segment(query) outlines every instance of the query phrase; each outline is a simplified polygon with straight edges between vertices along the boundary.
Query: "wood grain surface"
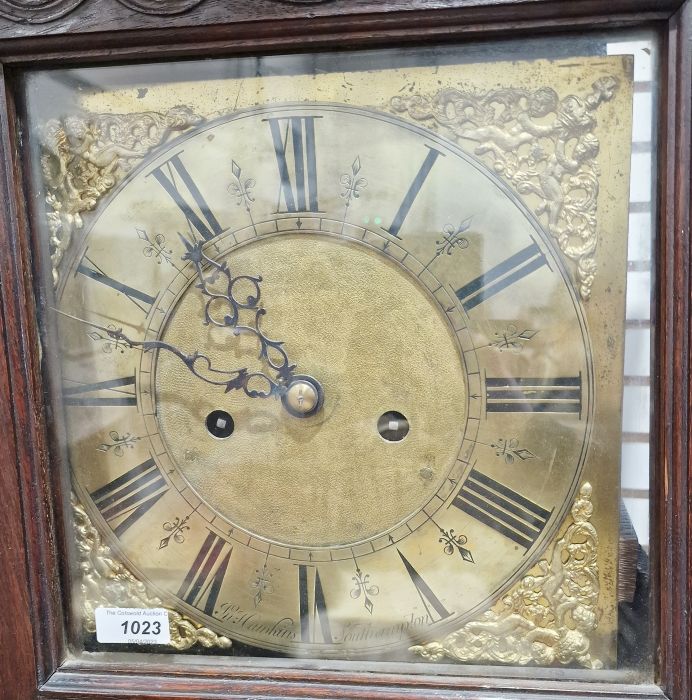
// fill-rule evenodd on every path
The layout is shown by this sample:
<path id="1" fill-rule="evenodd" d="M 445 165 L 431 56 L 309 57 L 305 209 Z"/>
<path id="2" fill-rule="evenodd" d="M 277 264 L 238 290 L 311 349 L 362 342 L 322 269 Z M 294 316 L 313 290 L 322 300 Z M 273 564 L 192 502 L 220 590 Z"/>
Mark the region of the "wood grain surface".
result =
<path id="1" fill-rule="evenodd" d="M 660 171 L 660 228 L 654 325 L 656 330 L 654 385 L 657 390 L 654 399 L 654 458 L 653 479 L 654 509 L 652 546 L 659 554 L 653 557 L 655 586 L 653 598 L 658 604 L 658 621 L 653 635 L 659 644 L 659 668 L 662 685 L 673 699 L 692 697 L 692 673 L 690 607 L 692 600 L 692 483 L 690 479 L 692 379 L 690 372 L 691 309 L 690 246 L 690 193 L 692 183 L 690 165 L 690 134 L 692 126 L 692 3 L 688 2 L 673 18 L 669 28 L 665 88 L 663 96 L 660 139 L 662 160 Z"/>

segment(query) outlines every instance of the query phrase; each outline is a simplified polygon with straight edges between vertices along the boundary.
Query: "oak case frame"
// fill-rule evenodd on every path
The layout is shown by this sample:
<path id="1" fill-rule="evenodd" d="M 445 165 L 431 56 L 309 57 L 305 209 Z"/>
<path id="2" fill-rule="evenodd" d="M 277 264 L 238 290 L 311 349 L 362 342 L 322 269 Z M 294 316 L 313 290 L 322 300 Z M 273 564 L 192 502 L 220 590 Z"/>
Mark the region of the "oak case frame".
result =
<path id="1" fill-rule="evenodd" d="M 143 698 L 300 697 L 383 698 L 421 697 L 479 698 L 503 695 L 515 698 L 689 698 L 692 694 L 692 637 L 688 618 L 692 595 L 692 484 L 690 480 L 692 377 L 690 371 L 691 312 L 690 227 L 692 96 L 692 0 L 399 0 L 335 0 L 308 4 L 289 0 L 208 0 L 167 18 L 131 9 L 132 2 L 89 0 L 80 4 L 63 0 L 54 5 L 76 7 L 51 21 L 33 24 L 0 19 L 0 192 L 4 203 L 0 216 L 0 329 L 4 347 L 0 364 L 0 487 L 3 498 L 3 530 L 0 538 L 1 608 L 5 613 L 0 636 L 0 694 L 10 700 L 30 698 Z M 67 490 L 51 460 L 36 311 L 43 301 L 33 275 L 31 228 L 24 197 L 21 120 L 14 101 L 17 70 L 28 67 L 180 57 L 381 46 L 487 38 L 641 26 L 658 30 L 662 43 L 660 84 L 658 230 L 655 258 L 652 456 L 654 465 L 652 491 L 653 610 L 653 643 L 658 687 L 571 681 L 541 671 L 531 679 L 501 668 L 492 679 L 433 675 L 434 667 L 422 675 L 226 665 L 131 661 L 117 664 L 66 658 L 68 587 L 64 562 L 69 540 L 65 535 Z M 20 4 L 0 0 L 0 18 L 6 7 Z"/>

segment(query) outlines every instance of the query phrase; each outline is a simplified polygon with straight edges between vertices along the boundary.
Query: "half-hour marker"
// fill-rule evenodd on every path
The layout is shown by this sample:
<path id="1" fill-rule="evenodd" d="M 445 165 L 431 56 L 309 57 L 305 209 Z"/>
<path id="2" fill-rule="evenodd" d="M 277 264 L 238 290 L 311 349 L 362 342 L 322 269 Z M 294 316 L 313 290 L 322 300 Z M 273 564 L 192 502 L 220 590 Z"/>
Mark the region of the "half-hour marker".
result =
<path id="1" fill-rule="evenodd" d="M 317 188 L 317 177 L 315 131 L 315 119 L 322 117 L 308 116 L 293 116 L 286 118 L 275 118 L 267 119 L 270 129 L 280 177 L 280 190 L 287 212 L 293 213 L 305 211 L 319 212 Z M 289 141 L 292 147 L 292 158 L 288 158 Z"/>
<path id="2" fill-rule="evenodd" d="M 160 166 L 152 170 L 149 174 L 155 177 L 183 214 L 190 225 L 206 240 L 210 240 L 223 231 L 222 227 L 214 215 L 194 180 L 180 158 L 180 153 L 177 153 Z M 176 178 L 176 174 L 187 193 L 185 195 Z"/>
<path id="3" fill-rule="evenodd" d="M 232 548 L 229 543 L 214 533 L 210 531 L 197 554 L 193 563 L 177 593 L 179 598 L 210 616 L 214 613 L 222 583 L 227 571 L 232 552 Z"/>
<path id="4" fill-rule="evenodd" d="M 156 299 L 156 297 L 118 281 L 106 274 L 91 260 L 85 254 L 77 268 L 77 273 L 81 274 L 95 281 L 105 285 L 125 295 L 134 304 L 146 314 L 148 314 Z"/>
<path id="5" fill-rule="evenodd" d="M 411 208 L 437 159 L 441 155 L 445 156 L 441 152 L 426 144 L 426 146 L 429 150 L 426 156 L 401 203 L 399 208 L 389 228 L 384 229 L 393 236 L 399 237 L 399 232 Z"/>
<path id="6" fill-rule="evenodd" d="M 87 384 L 76 384 L 63 387 L 63 400 L 66 405 L 79 406 L 137 406 L 137 401 L 135 375 Z"/>
<path id="7" fill-rule="evenodd" d="M 581 374 L 572 377 L 536 378 L 520 378 L 506 377 L 496 378 L 486 377 L 486 412 L 544 412 L 581 414 L 582 388 Z"/>
<path id="8" fill-rule="evenodd" d="M 452 503 L 457 508 L 528 550 L 540 535 L 545 527 L 552 513 L 509 488 L 473 468 Z"/>
<path id="9" fill-rule="evenodd" d="M 396 549 L 408 574 L 415 588 L 431 622 L 437 622 L 448 617 L 452 614 L 445 607 L 426 582 L 399 549 Z"/>
<path id="10" fill-rule="evenodd" d="M 299 606 L 301 637 L 303 643 L 313 643 L 318 641 L 317 630 L 318 624 L 321 637 L 321 641 L 325 643 L 332 643 L 332 636 L 323 587 L 317 567 L 300 564 L 298 568 L 299 584 Z"/>
<path id="11" fill-rule="evenodd" d="M 150 458 L 102 487 L 92 492 L 90 496 L 104 518 L 108 522 L 116 536 L 120 537 L 156 503 L 167 491 L 167 484 L 154 460 Z"/>
<path id="12" fill-rule="evenodd" d="M 496 294 L 534 271 L 547 264 L 545 256 L 538 245 L 534 241 L 533 243 L 468 283 L 457 290 L 456 294 L 465 310 L 469 311 Z"/>

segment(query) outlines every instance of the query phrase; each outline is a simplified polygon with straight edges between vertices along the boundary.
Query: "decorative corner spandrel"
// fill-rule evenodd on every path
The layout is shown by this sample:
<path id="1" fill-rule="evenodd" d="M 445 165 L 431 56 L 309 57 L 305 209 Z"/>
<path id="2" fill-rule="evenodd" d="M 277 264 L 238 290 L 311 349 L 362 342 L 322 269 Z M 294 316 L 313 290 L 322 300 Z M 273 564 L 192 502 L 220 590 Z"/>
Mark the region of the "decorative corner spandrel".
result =
<path id="1" fill-rule="evenodd" d="M 50 120 L 43 126 L 41 137 L 41 165 L 45 189 L 46 215 L 50 234 L 49 245 L 54 286 L 58 286 L 60 264 L 73 239 L 74 233 L 83 227 L 83 214 L 95 209 L 101 198 L 120 182 L 150 151 L 175 135 L 201 123 L 204 119 L 183 104 L 164 113 L 150 112 L 127 114 L 100 114 L 86 113 Z"/>
<path id="2" fill-rule="evenodd" d="M 95 608 L 102 607 L 166 608 L 168 612 L 170 626 L 171 646 L 178 651 L 186 650 L 196 645 L 208 648 L 229 649 L 232 642 L 226 637 L 218 635 L 211 630 L 196 623 L 165 605 L 157 597 L 150 595 L 145 585 L 114 557 L 112 550 L 102 542 L 101 538 L 86 512 L 73 495 L 72 502 L 80 576 L 79 585 L 81 610 L 84 629 L 89 634 L 95 634 Z"/>
<path id="3" fill-rule="evenodd" d="M 596 630 L 599 620 L 598 533 L 590 521 L 593 510 L 591 484 L 585 482 L 571 508 L 571 522 L 560 539 L 554 543 L 550 558 L 541 560 L 491 609 L 441 640 L 411 647 L 411 651 L 427 660 L 436 661 L 446 658 L 464 662 L 483 663 L 504 663 L 518 665 L 541 665 L 574 664 L 593 669 L 603 668 L 603 663 L 590 654 L 590 635 Z"/>
<path id="4" fill-rule="evenodd" d="M 481 157 L 521 195 L 534 195 L 539 201 L 533 210 L 556 241 L 565 256 L 576 263 L 576 276 L 581 299 L 589 300 L 597 268 L 595 257 L 598 242 L 597 209 L 600 171 L 597 160 L 601 146 L 595 132 L 597 124 L 596 112 L 601 104 L 612 99 L 619 86 L 619 80 L 611 75 L 597 79 L 592 85 L 592 92 L 584 96 L 570 95 L 561 98 L 552 87 L 540 87 L 534 90 L 507 87 L 489 90 L 477 90 L 470 88 L 445 88 L 431 95 L 394 96 L 388 105 L 394 113 L 404 114 L 462 145 L 470 142 L 476 155 Z"/>

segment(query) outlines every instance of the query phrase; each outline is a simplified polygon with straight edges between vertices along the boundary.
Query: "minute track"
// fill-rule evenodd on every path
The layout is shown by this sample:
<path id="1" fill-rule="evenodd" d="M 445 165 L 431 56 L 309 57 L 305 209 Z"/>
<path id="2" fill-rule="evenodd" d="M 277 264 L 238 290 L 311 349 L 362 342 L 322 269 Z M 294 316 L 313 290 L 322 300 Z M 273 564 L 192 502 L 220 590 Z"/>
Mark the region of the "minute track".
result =
<path id="1" fill-rule="evenodd" d="M 316 235 L 323 236 L 327 240 L 355 242 L 367 249 L 376 251 L 393 264 L 403 269 L 407 275 L 414 276 L 422 264 L 411 253 L 406 253 L 395 243 L 388 244 L 387 234 L 378 230 L 356 225 L 348 222 L 344 223 L 343 218 L 331 218 L 327 216 L 304 216 L 300 235 L 308 237 Z M 265 220 L 257 219 L 253 224 L 226 231 L 214 240 L 214 254 L 220 261 L 235 250 L 242 250 L 259 242 L 295 235 L 295 217 L 280 216 Z M 417 518 L 416 525 L 403 526 L 401 533 L 395 532 L 391 542 L 386 535 L 366 543 L 370 551 L 381 551 L 404 539 L 420 527 L 423 521 Z M 425 279 L 419 280 L 442 308 L 442 302 L 453 303 L 453 298 L 445 291 L 441 282 L 434 279 L 431 272 Z M 297 562 L 305 559 L 307 552 L 299 550 L 285 552 L 281 543 L 268 545 L 271 555 Z M 330 560 L 339 561 L 351 556 L 351 550 L 348 544 L 337 546 L 330 554 Z M 431 507 L 435 510 L 442 507 L 447 494 L 445 485 L 443 491 L 431 499 Z M 472 410 L 471 422 L 467 430 L 473 435 L 477 429 L 476 411 L 481 411 L 479 406 Z M 262 540 L 249 537 L 249 546 L 263 552 Z M 468 328 L 457 329 L 460 342 L 470 343 L 466 339 Z M 460 462 L 453 466 L 453 471 L 457 478 L 461 476 L 464 465 Z M 237 528 L 239 541 L 248 542 L 248 538 L 242 536 L 243 528 Z M 315 562 L 322 561 L 323 553 L 315 551 Z M 474 372 L 474 380 L 479 376 Z M 164 298 L 168 299 L 169 295 L 165 293 Z M 204 246 L 205 252 L 209 246 Z"/>

